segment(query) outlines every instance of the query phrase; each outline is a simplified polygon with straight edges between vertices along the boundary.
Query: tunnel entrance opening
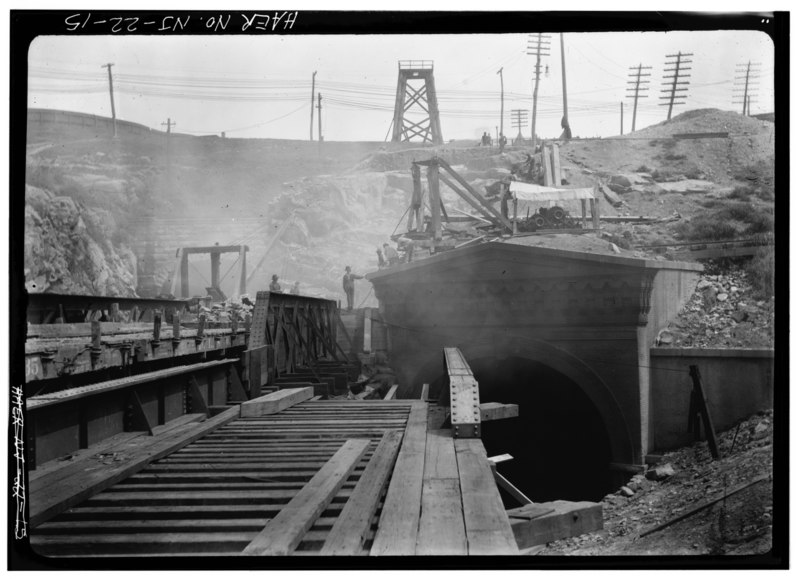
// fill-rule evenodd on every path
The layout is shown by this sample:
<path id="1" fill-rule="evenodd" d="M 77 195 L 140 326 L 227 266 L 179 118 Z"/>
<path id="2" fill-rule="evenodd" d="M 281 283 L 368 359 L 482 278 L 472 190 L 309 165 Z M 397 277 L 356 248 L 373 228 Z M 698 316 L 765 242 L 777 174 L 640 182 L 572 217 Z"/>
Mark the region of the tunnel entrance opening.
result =
<path id="1" fill-rule="evenodd" d="M 482 440 L 489 456 L 509 453 L 514 459 L 497 465 L 497 470 L 534 502 L 543 502 L 555 500 L 598 501 L 611 490 L 612 483 L 609 468 L 612 454 L 608 435 L 599 411 L 580 387 L 571 379 L 542 363 L 519 357 L 511 357 L 501 360 L 490 358 L 469 359 L 469 363 L 480 389 L 480 401 L 519 404 L 519 417 L 482 423 Z M 518 502 L 502 491 L 506 508 L 519 506 Z"/>

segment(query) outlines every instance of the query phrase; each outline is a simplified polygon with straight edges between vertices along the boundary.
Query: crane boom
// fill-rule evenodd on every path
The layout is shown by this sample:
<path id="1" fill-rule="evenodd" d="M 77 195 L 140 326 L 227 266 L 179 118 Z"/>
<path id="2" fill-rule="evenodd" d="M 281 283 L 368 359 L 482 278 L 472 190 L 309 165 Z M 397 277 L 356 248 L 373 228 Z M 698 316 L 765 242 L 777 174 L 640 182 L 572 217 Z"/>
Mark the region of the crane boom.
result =
<path id="1" fill-rule="evenodd" d="M 245 282 L 249 285 L 254 276 L 258 271 L 268 256 L 275 242 L 283 235 L 290 225 L 296 221 L 296 214 L 292 213 L 279 227 L 273 236 L 268 240 L 265 251 L 258 263 L 254 266 Z"/>

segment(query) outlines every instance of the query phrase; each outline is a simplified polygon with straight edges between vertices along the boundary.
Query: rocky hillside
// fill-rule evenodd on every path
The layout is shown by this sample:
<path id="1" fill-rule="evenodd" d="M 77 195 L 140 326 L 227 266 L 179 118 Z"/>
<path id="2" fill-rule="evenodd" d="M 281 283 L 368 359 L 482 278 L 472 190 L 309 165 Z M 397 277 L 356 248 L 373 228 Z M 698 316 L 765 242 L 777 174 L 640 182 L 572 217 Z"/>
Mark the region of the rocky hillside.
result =
<path id="1" fill-rule="evenodd" d="M 83 203 L 65 195 L 58 196 L 48 191 L 27 185 L 26 191 L 24 252 L 26 287 L 30 292 L 74 293 L 88 293 L 99 295 L 134 296 L 136 287 L 136 257 L 126 245 L 120 242 L 116 232 L 116 218 L 111 212 L 100 207 L 86 207 Z"/>
<path id="2" fill-rule="evenodd" d="M 411 189 L 410 162 L 440 155 L 480 191 L 505 176 L 530 150 L 512 147 L 503 152 L 469 143 L 450 143 L 435 148 L 368 143 L 318 143 L 155 134 L 114 138 L 51 132 L 29 135 L 26 181 L 36 192 L 29 201 L 25 281 L 35 290 L 128 295 L 136 285 L 137 268 L 131 254 L 141 254 L 150 216 L 153 220 L 157 262 L 156 279 L 161 292 L 169 288 L 177 246 L 244 243 L 249 246 L 248 269 L 261 265 L 248 289 L 251 293 L 266 286 L 273 272 L 287 285 L 299 280 L 304 293 L 342 299 L 340 281 L 345 264 L 361 274 L 376 268 L 375 249 L 404 226 Z M 774 199 L 774 139 L 772 123 L 722 111 L 706 110 L 685 112 L 670 121 L 633 133 L 630 139 L 576 140 L 561 144 L 562 165 L 567 183 L 574 186 L 608 185 L 616 190 L 620 203 L 601 202 L 602 215 L 644 215 L 663 219 L 651 224 L 603 224 L 604 238 L 625 250 L 648 253 L 646 246 L 697 239 L 723 218 L 734 225 L 712 234 L 743 235 L 770 230 Z M 209 266 L 200 263 L 192 264 L 192 293 L 204 293 Z M 674 139 L 674 133 L 729 131 L 730 139 Z M 299 226 L 289 229 L 264 256 L 274 231 L 293 214 Z M 446 188 L 442 189 L 446 206 L 471 213 L 471 208 Z M 366 282 L 356 288 L 356 304 L 375 305 Z M 63 214 L 65 199 L 73 201 L 72 220 L 54 222 L 46 216 Z M 64 237 L 86 237 L 80 246 L 64 244 Z M 71 226 L 79 213 L 82 225 Z M 662 252 L 652 257 L 670 258 Z"/>
<path id="3" fill-rule="evenodd" d="M 142 254 L 149 216 L 153 216 L 159 290 L 169 289 L 176 248 L 183 245 L 247 243 L 250 248 L 248 263 L 251 268 L 264 257 L 264 250 L 275 229 L 294 212 L 299 223 L 274 244 L 252 284 L 252 292 L 265 288 L 272 273 L 280 274 L 286 285 L 297 279 L 306 293 L 339 298 L 341 274 L 347 264 L 362 272 L 375 266 L 375 248 L 384 241 L 402 210 L 402 194 L 389 188 L 383 174 L 341 175 L 377 146 L 366 143 L 316 143 L 175 136 L 169 140 L 159 134 L 112 139 L 50 132 L 29 137 L 26 182 L 38 192 L 28 200 L 27 243 L 25 278 L 29 290 L 130 296 L 136 286 L 137 263 L 132 254 Z M 64 221 L 41 220 L 41 215 L 64 214 L 63 203 L 72 200 L 74 215 L 80 214 L 87 231 Z M 198 263 L 191 271 L 193 293 L 204 293 L 209 265 Z M 84 236 L 85 249 L 62 243 L 50 243 L 46 251 L 40 246 L 55 236 Z M 117 254 L 128 260 L 125 273 L 117 269 Z M 109 266 L 98 272 L 96 263 L 108 257 Z M 368 289 L 359 288 L 358 300 L 367 297 Z M 95 246 L 103 248 L 104 258 Z"/>
<path id="4" fill-rule="evenodd" d="M 754 348 L 773 348 L 775 339 L 774 332 L 775 298 L 755 289 L 745 269 L 738 266 L 719 267 L 710 263 L 706 273 L 698 284 L 695 293 L 675 319 L 659 333 L 656 345 L 661 347 Z"/>

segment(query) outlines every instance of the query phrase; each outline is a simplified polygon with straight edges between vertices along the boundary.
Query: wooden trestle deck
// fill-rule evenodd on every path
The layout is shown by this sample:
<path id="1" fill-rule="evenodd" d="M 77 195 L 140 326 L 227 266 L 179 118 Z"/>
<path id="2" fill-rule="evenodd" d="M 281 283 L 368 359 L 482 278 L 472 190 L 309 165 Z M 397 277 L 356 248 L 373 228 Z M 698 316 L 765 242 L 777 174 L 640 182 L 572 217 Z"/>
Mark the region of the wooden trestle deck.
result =
<path id="1" fill-rule="evenodd" d="M 408 400 L 361 401 L 307 400 L 273 414 L 243 418 L 239 405 L 197 423 L 185 418 L 175 427 L 152 436 L 130 434 L 64 462 L 53 461 L 30 473 L 31 543 L 35 552 L 51 557 L 294 555 L 429 555 L 516 554 L 518 549 L 480 438 L 454 439 L 449 430 L 427 430 L 427 403 Z"/>

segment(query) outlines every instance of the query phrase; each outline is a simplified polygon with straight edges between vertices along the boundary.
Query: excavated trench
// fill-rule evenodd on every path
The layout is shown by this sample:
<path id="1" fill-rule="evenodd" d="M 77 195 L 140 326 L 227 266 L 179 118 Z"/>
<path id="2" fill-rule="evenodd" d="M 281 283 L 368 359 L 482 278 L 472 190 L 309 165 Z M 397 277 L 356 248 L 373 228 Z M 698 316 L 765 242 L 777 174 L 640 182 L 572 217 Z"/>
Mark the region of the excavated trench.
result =
<path id="1" fill-rule="evenodd" d="M 519 405 L 519 417 L 482 423 L 482 440 L 489 456 L 507 453 L 515 458 L 497 465 L 498 471 L 535 503 L 556 500 L 597 501 L 613 489 L 608 467 L 611 460 L 610 442 L 599 412 L 587 396 L 575 382 L 545 364 L 517 357 L 501 360 L 491 358 L 471 359 L 470 366 L 479 384 L 481 402 L 498 402 Z M 502 490 L 504 502 L 508 508 L 520 505 Z M 438 389 L 439 383 L 431 385 Z"/>

